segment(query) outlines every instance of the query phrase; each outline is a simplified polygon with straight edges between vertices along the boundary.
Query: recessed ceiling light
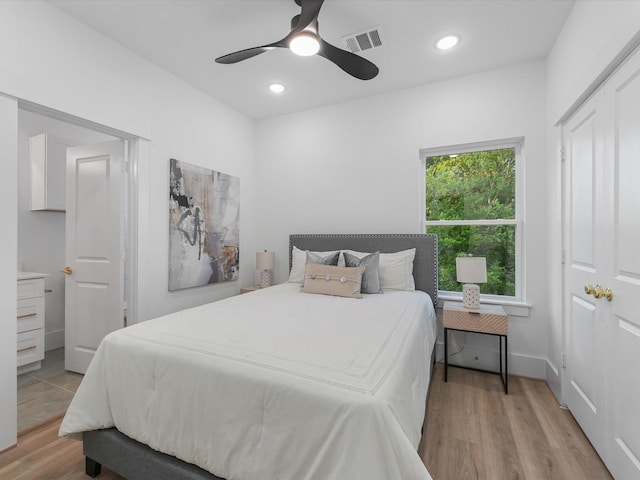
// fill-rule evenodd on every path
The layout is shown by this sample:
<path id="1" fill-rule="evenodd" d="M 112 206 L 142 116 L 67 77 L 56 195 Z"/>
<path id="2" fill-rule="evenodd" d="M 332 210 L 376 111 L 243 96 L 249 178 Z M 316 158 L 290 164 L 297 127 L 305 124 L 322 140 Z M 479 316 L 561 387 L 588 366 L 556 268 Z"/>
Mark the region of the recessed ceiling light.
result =
<path id="1" fill-rule="evenodd" d="M 446 50 L 450 49 L 454 47 L 459 43 L 460 37 L 457 35 L 448 35 L 443 37 L 436 42 L 436 47 L 440 50 Z"/>
<path id="2" fill-rule="evenodd" d="M 279 94 L 284 92 L 285 90 L 285 86 L 279 83 L 273 83 L 269 85 L 269 90 L 273 93 Z"/>

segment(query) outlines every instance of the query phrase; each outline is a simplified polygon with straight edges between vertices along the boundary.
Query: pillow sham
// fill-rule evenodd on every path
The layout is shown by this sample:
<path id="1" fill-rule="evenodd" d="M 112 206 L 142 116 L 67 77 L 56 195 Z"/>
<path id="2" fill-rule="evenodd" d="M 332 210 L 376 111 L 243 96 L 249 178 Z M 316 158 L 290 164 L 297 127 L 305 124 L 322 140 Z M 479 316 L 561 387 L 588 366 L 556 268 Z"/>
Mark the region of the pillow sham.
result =
<path id="1" fill-rule="evenodd" d="M 294 246 L 292 247 L 292 265 L 288 281 L 290 283 L 297 283 L 301 284 L 304 282 L 305 270 L 305 266 L 307 259 L 307 250 L 302 250 Z M 316 251 L 308 253 L 316 254 L 321 257 L 325 257 L 329 255 L 335 255 L 340 258 L 340 251 Z"/>
<path id="2" fill-rule="evenodd" d="M 382 289 L 411 291 L 415 291 L 415 282 L 413 276 L 413 264 L 416 248 L 391 253 L 380 253 L 379 262 L 379 276 L 380 286 Z M 344 253 L 348 253 L 360 258 L 367 256 L 370 253 L 349 250 L 345 250 Z"/>
<path id="3" fill-rule="evenodd" d="M 361 293 L 368 294 L 379 294 L 384 293 L 380 286 L 379 273 L 379 266 L 380 252 L 375 252 L 360 258 L 346 251 L 343 254 L 346 267 L 356 267 L 362 265 L 366 267 L 362 277 L 361 288 Z"/>
<path id="4" fill-rule="evenodd" d="M 356 267 L 341 267 L 330 265 L 311 263 L 307 263 L 305 269 L 305 274 L 302 292 L 306 293 L 330 295 L 351 298 L 362 298 L 361 287 L 362 277 L 366 267 L 363 265 Z"/>
<path id="5" fill-rule="evenodd" d="M 338 266 L 338 260 L 340 255 L 340 251 L 333 252 L 327 255 L 322 255 L 318 253 L 314 252 L 306 251 L 306 256 L 305 269 L 306 267 L 306 263 L 309 263 Z"/>

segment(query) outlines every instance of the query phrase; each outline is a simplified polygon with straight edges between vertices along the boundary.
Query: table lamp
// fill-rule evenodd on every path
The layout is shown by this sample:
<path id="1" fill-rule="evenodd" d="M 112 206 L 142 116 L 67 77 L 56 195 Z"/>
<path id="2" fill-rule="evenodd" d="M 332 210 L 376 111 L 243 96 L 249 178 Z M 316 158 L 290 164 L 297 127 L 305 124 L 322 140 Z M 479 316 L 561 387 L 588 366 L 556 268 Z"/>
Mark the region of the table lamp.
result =
<path id="1" fill-rule="evenodd" d="M 256 269 L 261 271 L 259 284 L 260 288 L 264 288 L 268 287 L 272 285 L 272 278 L 271 271 L 273 270 L 275 263 L 275 256 L 274 252 L 267 252 L 267 249 L 262 252 L 256 252 Z"/>
<path id="2" fill-rule="evenodd" d="M 472 309 L 478 309 L 480 305 L 479 299 L 480 289 L 477 283 L 486 283 L 487 279 L 486 272 L 486 261 L 485 257 L 478 257 L 468 256 L 466 257 L 456 257 L 456 263 L 457 281 L 463 284 L 463 304 L 465 308 Z"/>

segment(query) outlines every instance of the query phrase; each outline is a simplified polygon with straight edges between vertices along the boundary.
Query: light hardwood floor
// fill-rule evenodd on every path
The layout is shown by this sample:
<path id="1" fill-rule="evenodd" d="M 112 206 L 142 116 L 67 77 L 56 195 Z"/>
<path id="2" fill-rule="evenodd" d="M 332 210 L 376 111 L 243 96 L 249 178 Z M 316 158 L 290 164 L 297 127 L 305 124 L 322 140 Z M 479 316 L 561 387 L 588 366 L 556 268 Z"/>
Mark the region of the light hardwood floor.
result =
<path id="1" fill-rule="evenodd" d="M 433 378 L 424 429 L 425 434 L 418 450 L 434 480 L 468 480 L 476 479 L 499 480 L 521 479 L 542 480 L 604 480 L 612 478 L 602 462 L 569 411 L 561 408 L 544 381 L 513 376 L 509 377 L 509 394 L 505 396 L 500 378 L 496 375 L 457 368 L 449 368 L 448 383 L 443 382 L 444 365 L 438 364 Z"/>
<path id="2" fill-rule="evenodd" d="M 509 395 L 504 394 L 498 376 L 456 368 L 450 368 L 448 384 L 443 382 L 443 366 L 438 364 L 434 375 L 425 422 L 425 434 L 419 448 L 419 452 L 434 480 L 516 480 L 603 480 L 611 477 L 569 412 L 560 408 L 546 384 L 542 381 L 510 376 Z M 0 480 L 86 480 L 81 442 L 57 437 L 59 419 L 37 428 L 19 438 L 19 446 L 0 455 Z M 119 476 L 103 468 L 103 472 L 98 478 L 104 480 L 121 480 Z"/>

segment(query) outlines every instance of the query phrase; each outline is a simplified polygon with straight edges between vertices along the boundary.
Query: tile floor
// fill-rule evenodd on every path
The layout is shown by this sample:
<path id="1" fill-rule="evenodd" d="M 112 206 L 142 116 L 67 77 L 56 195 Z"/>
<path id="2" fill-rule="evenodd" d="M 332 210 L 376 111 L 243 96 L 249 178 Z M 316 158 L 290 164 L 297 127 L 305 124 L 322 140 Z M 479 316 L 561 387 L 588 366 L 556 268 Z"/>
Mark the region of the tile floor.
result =
<path id="1" fill-rule="evenodd" d="M 17 380 L 18 390 L 17 394 L 18 404 L 18 433 L 23 431 L 46 420 L 65 412 L 72 398 L 82 379 L 82 375 L 65 371 L 64 366 L 64 347 L 46 352 L 41 368 L 18 376 Z"/>

